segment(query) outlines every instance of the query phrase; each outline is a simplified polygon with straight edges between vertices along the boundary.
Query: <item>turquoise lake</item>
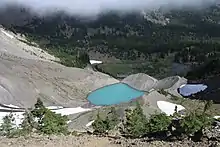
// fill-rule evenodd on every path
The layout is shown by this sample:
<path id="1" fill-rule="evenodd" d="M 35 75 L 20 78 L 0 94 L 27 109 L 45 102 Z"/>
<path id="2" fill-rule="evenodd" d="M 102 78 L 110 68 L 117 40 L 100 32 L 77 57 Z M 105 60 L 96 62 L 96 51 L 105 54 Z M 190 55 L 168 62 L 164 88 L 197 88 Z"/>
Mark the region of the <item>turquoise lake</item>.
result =
<path id="1" fill-rule="evenodd" d="M 87 98 L 89 102 L 93 104 L 94 105 L 100 106 L 103 105 L 113 105 L 122 103 L 131 101 L 132 100 L 136 98 L 140 97 L 144 95 L 144 92 L 142 91 L 137 90 L 131 87 L 126 84 L 120 83 L 116 83 L 118 84 L 114 84 L 106 86 L 102 88 L 96 90 L 90 93 Z"/>

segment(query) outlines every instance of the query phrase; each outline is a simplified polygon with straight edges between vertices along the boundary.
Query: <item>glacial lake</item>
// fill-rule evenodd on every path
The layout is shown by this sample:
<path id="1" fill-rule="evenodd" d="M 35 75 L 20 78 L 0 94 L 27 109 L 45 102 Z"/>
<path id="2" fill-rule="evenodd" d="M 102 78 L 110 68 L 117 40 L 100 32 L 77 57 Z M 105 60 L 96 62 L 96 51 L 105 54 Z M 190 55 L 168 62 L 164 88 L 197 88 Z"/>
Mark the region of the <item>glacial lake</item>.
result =
<path id="1" fill-rule="evenodd" d="M 135 89 L 131 87 L 126 84 L 122 83 L 118 83 L 116 84 L 108 85 L 99 89 L 96 90 L 90 93 L 87 98 L 90 103 L 94 105 L 101 106 L 105 105 L 105 106 L 109 105 L 113 105 L 117 104 L 124 103 L 128 102 L 136 98 L 143 96 L 145 92 L 144 91 L 140 91 Z"/>
<path id="2" fill-rule="evenodd" d="M 189 96 L 193 94 L 195 94 L 199 92 L 203 91 L 208 87 L 206 85 L 202 84 L 187 84 L 179 88 L 179 93 L 184 96 Z"/>

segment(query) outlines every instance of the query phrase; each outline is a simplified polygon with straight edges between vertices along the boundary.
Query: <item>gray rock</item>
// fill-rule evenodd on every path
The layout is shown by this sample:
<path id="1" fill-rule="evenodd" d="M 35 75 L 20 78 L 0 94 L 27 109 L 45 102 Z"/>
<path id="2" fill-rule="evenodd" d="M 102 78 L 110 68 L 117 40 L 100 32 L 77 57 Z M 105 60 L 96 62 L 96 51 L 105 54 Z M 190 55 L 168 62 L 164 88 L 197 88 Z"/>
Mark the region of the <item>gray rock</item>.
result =
<path id="1" fill-rule="evenodd" d="M 152 89 L 155 85 L 157 81 L 158 80 L 146 74 L 142 73 L 137 73 L 139 74 L 134 74 L 127 77 L 121 81 L 121 82 L 125 83 L 134 88 L 140 90 L 144 91 L 148 91 Z"/>

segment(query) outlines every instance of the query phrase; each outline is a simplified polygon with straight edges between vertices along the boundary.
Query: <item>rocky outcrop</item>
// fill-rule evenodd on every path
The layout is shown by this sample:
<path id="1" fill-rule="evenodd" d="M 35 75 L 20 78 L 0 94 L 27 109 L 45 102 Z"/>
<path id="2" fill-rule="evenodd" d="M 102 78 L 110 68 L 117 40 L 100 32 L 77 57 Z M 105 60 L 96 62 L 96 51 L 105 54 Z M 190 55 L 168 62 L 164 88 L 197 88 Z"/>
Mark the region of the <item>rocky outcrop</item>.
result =
<path id="1" fill-rule="evenodd" d="M 166 101 L 169 97 L 164 96 L 166 95 L 161 94 L 155 90 L 151 92 L 150 93 L 143 96 L 144 101 L 145 99 L 145 105 L 146 103 L 150 106 L 154 106 L 152 107 L 158 108 L 157 103 L 157 101 Z"/>
<path id="2" fill-rule="evenodd" d="M 173 77 L 168 77 L 160 80 L 157 82 L 155 87 L 154 88 L 154 89 L 159 90 L 163 89 L 164 90 L 165 90 L 171 94 L 176 96 L 180 97 L 182 96 L 178 93 L 177 89 L 182 85 L 187 84 L 187 79 L 186 79 L 182 77 L 176 76 L 171 76 Z"/>
<path id="3" fill-rule="evenodd" d="M 152 87 L 153 89 L 156 83 L 157 83 L 157 79 L 154 78 L 146 74 L 142 73 L 137 73 L 139 74 L 134 74 L 129 76 L 122 80 L 122 82 L 127 84 L 132 87 L 136 89 L 144 91 L 148 91 L 152 89 Z"/>
<path id="4" fill-rule="evenodd" d="M 170 93 L 176 96 L 181 97 L 177 90 L 180 86 L 186 84 L 188 80 L 182 77 L 176 76 L 169 77 L 159 80 L 156 79 L 146 74 L 142 73 L 137 73 L 139 74 L 134 74 L 129 76 L 122 80 L 122 82 L 127 84 L 136 89 L 145 91 L 150 92 L 153 90 L 165 90 Z"/>

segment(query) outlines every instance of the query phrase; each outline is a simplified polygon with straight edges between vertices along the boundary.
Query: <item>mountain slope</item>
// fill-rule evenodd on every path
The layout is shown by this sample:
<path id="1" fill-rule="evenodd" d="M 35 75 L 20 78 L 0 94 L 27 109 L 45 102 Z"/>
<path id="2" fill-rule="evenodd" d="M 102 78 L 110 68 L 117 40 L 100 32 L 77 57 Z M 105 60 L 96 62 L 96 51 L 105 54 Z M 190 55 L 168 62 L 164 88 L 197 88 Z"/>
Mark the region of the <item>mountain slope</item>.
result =
<path id="1" fill-rule="evenodd" d="M 160 10 L 153 12 L 147 12 L 143 14 L 137 13 L 130 13 L 125 15 L 121 15 L 113 12 L 105 14 L 100 14 L 97 19 L 88 21 L 77 17 L 68 15 L 64 13 L 58 12 L 53 15 L 42 17 L 38 16 L 27 9 L 23 9 L 14 7 L 5 10 L 0 16 L 4 16 L 13 8 L 14 12 L 19 12 L 19 17 L 13 22 L 13 17 L 9 20 L 0 20 L 3 25 L 14 32 L 24 34 L 28 37 L 28 41 L 32 41 L 37 42 L 40 47 L 45 49 L 61 59 L 61 63 L 68 66 L 85 67 L 88 62 L 87 53 L 90 58 L 104 61 L 107 63 L 98 67 L 104 71 L 108 69 L 107 73 L 114 74 L 132 74 L 140 72 L 149 74 L 157 78 L 165 78 L 157 75 L 164 74 L 171 76 L 178 72 L 170 70 L 174 62 L 184 65 L 201 64 L 210 60 L 220 57 L 220 46 L 219 33 L 220 27 L 219 23 L 220 15 L 220 7 L 215 4 L 199 9 L 185 9 L 169 11 Z M 127 68 L 121 69 L 120 73 L 115 71 L 115 67 L 120 60 Z M 153 69 L 159 69 L 155 73 Z M 113 65 L 109 68 L 109 64 Z M 127 69 L 131 69 L 128 73 Z"/>
<path id="2" fill-rule="evenodd" d="M 43 59 L 39 56 L 24 51 L 21 47 L 13 42 L 20 42 L 15 38 L 10 38 L 6 35 L 0 32 L 0 72 L 0 97 L 1 95 L 0 104 L 12 104 L 21 107 L 31 107 L 35 103 L 37 98 L 42 98 L 46 105 L 58 105 L 72 107 L 76 107 L 87 103 L 86 98 L 87 94 L 91 91 L 97 88 L 110 84 L 119 82 L 107 75 L 89 70 L 76 68 L 70 68 L 54 62 L 47 59 Z M 30 45 L 29 49 L 33 49 Z"/>

